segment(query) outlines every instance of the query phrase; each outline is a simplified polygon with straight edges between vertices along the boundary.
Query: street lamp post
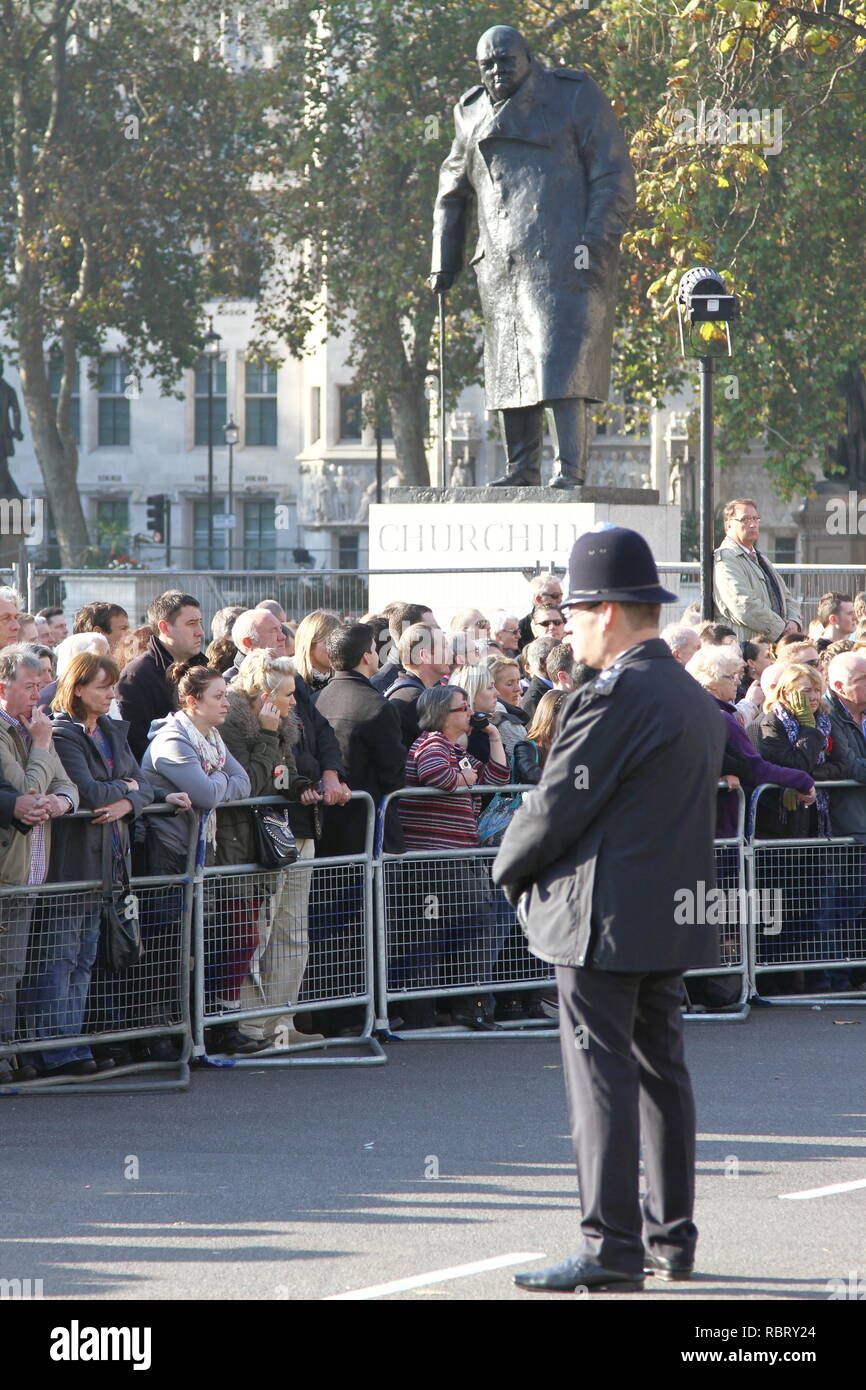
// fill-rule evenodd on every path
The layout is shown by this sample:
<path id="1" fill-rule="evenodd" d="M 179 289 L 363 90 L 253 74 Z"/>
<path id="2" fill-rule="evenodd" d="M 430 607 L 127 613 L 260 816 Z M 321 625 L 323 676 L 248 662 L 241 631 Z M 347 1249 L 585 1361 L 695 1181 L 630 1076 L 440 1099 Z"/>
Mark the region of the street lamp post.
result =
<path id="1" fill-rule="evenodd" d="M 717 357 L 722 355 L 724 343 L 728 357 L 732 355 L 730 324 L 739 316 L 739 302 L 736 296 L 728 293 L 720 275 L 705 266 L 690 270 L 682 277 L 677 294 L 678 317 L 681 351 L 684 358 L 698 357 L 701 394 L 700 427 L 700 522 L 701 614 L 704 620 L 713 620 L 714 505 L 713 496 L 714 449 L 714 409 L 713 386 Z M 689 329 L 688 346 L 684 330 L 687 324 Z"/>
<path id="2" fill-rule="evenodd" d="M 230 571 L 233 565 L 232 554 L 233 550 L 234 530 L 233 470 L 233 450 L 239 439 L 239 428 L 231 416 L 224 427 L 224 436 L 229 452 L 228 479 L 228 514 L 229 518 L 228 533 L 228 567 Z"/>
<path id="3" fill-rule="evenodd" d="M 208 362 L 207 421 L 208 478 L 207 554 L 209 570 L 213 568 L 213 494 L 214 476 L 213 453 L 213 386 L 214 363 L 219 361 L 221 337 L 213 328 L 213 318 L 208 318 L 208 330 L 204 337 L 203 350 Z"/>

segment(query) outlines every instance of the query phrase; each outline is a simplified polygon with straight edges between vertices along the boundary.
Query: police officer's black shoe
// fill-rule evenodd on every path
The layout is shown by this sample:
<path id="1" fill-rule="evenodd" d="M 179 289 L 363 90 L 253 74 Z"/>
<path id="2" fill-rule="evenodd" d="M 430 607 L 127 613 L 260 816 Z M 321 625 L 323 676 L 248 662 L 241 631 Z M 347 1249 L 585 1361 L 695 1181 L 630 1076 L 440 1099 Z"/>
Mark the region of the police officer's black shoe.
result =
<path id="1" fill-rule="evenodd" d="M 679 1280 L 689 1280 L 692 1275 L 694 1266 L 692 1261 L 684 1254 L 671 1257 L 664 1257 L 647 1252 L 644 1261 L 644 1272 L 668 1281 Z"/>
<path id="2" fill-rule="evenodd" d="M 574 1292 L 578 1289 L 602 1292 L 641 1292 L 644 1287 L 643 1275 L 610 1270 L 592 1263 L 581 1257 L 571 1256 L 558 1265 L 535 1272 L 514 1274 L 513 1279 L 517 1286 L 531 1291 Z"/>

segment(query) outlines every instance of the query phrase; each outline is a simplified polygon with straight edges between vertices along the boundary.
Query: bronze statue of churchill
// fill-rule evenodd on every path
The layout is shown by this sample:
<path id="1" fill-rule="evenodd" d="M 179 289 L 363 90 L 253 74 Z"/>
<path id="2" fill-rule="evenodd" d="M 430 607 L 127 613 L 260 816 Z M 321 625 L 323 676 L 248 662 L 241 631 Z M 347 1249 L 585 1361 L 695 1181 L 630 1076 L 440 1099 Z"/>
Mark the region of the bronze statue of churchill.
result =
<path id="1" fill-rule="evenodd" d="M 455 139 L 442 166 L 435 209 L 431 283 L 436 294 L 445 293 L 463 267 L 464 245 L 473 200 L 477 207 L 479 240 L 470 262 L 476 273 L 485 326 L 484 362 L 487 409 L 500 411 L 508 468 L 501 485 L 538 485 L 546 407 L 551 413 L 556 457 L 552 487 L 570 487 L 584 482 L 587 456 L 587 403 L 608 399 L 616 275 L 620 242 L 635 208 L 634 174 L 624 139 L 607 98 L 586 72 L 564 68 L 546 69 L 531 55 L 525 40 L 513 27 L 496 26 L 481 36 L 476 53 L 483 84 L 469 89 L 455 106 Z"/>

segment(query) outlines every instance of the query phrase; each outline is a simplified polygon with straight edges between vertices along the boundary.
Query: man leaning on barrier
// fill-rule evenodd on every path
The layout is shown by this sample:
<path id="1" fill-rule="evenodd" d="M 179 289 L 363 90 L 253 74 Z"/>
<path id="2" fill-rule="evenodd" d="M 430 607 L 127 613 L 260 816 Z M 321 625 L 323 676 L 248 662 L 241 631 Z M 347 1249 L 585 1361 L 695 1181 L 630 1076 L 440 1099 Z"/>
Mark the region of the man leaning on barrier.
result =
<path id="1" fill-rule="evenodd" d="M 683 971 L 719 964 L 718 928 L 701 922 L 680 925 L 675 915 L 675 895 L 715 885 L 714 836 L 716 790 L 725 744 L 725 725 L 715 705 L 676 661 L 658 635 L 660 605 L 676 599 L 659 585 L 655 562 L 643 536 L 614 526 L 582 535 L 570 556 L 569 633 L 577 658 L 601 668 L 601 674 L 567 698 L 542 780 L 511 821 L 494 866 L 494 878 L 517 908 L 533 953 L 555 965 L 560 1001 L 561 1045 L 580 1189 L 582 1240 L 576 1253 L 556 1267 L 515 1276 L 523 1289 L 567 1292 L 577 1289 L 641 1290 L 645 1270 L 669 1279 L 690 1277 L 698 1232 L 694 1222 L 695 1106 L 682 1046 Z M 643 1139 L 647 1190 L 641 1213 L 638 1176 Z"/>
<path id="2" fill-rule="evenodd" d="M 0 650 L 0 776 L 22 796 L 36 792 L 38 799 L 21 808 L 23 820 L 0 831 L 0 886 L 37 886 L 46 880 L 50 852 L 52 819 L 78 809 L 78 792 L 68 777 L 53 747 L 51 720 L 35 707 L 41 671 L 39 659 L 21 643 Z M 35 895 L 25 892 L 0 898 L 0 1043 L 12 1041 L 15 1033 L 18 990 L 24 973 Z M 34 1079 L 36 1070 L 29 1066 L 18 1068 L 17 1080 Z M 0 1081 L 7 1081 L 8 1064 L 0 1063 Z"/>

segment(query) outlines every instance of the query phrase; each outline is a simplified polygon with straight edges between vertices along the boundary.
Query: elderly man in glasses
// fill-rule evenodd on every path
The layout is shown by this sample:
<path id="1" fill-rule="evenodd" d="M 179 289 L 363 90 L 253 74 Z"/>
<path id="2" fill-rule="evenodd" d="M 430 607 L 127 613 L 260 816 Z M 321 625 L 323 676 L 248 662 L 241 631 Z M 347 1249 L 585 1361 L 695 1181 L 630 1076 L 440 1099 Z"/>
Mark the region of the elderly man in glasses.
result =
<path id="1" fill-rule="evenodd" d="M 751 499 L 738 498 L 728 502 L 723 511 L 725 539 L 714 553 L 714 617 L 717 622 L 727 623 L 735 629 L 738 641 L 777 640 L 786 633 L 801 630 L 801 611 L 776 569 L 757 548 L 760 520 L 756 503 Z"/>

